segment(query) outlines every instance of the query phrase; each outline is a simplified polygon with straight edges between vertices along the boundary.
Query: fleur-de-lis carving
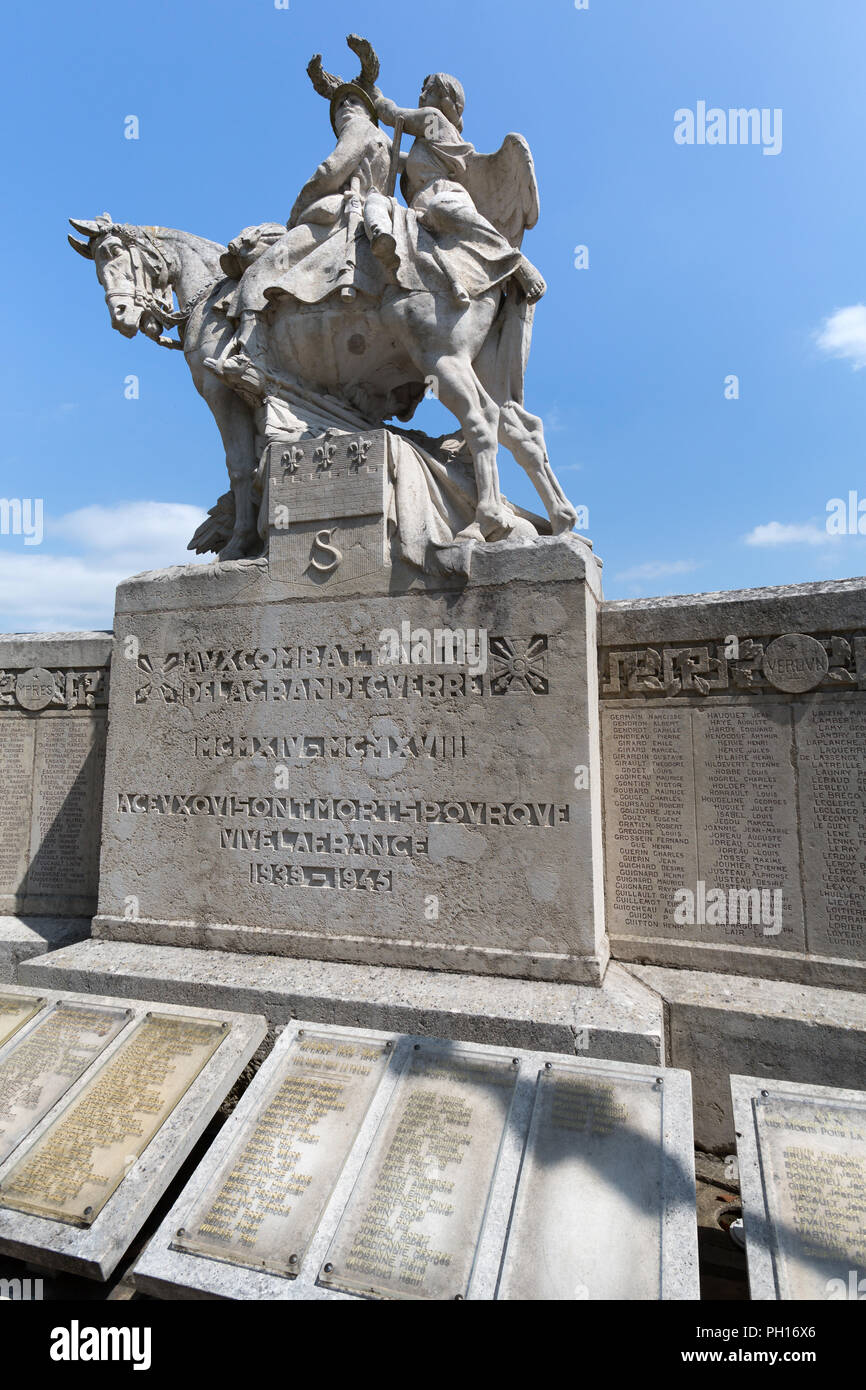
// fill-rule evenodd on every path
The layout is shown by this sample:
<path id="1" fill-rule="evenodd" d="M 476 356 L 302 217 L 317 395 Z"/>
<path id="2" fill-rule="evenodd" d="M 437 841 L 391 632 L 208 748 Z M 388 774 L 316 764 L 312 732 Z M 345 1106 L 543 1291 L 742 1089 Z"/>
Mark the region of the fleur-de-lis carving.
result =
<path id="1" fill-rule="evenodd" d="M 356 471 L 365 463 L 368 453 L 372 446 L 372 440 L 362 439 L 353 441 L 349 444 L 347 452 L 350 460 L 350 468 Z"/>
<path id="2" fill-rule="evenodd" d="M 284 473 L 294 475 L 304 457 L 304 450 L 295 445 L 293 445 L 281 455 L 281 462 Z"/>
<path id="3" fill-rule="evenodd" d="M 319 470 L 326 470 L 330 468 L 337 451 L 336 445 L 330 443 L 326 443 L 317 447 L 314 452 L 313 458 Z"/>

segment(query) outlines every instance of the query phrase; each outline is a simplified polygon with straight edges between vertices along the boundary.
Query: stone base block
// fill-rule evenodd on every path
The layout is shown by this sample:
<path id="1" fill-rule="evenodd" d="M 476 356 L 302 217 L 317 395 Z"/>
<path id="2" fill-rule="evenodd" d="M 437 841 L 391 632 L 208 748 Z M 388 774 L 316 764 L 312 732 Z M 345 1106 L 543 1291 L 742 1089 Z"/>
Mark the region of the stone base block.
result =
<path id="1" fill-rule="evenodd" d="M 730 1075 L 769 1076 L 783 1080 L 861 1090 L 866 1089 L 866 998 L 861 994 L 770 980 L 631 964 L 627 969 L 639 982 L 657 993 L 664 1008 L 666 1064 L 692 1072 L 696 1144 L 711 1151 L 729 1154 L 735 1153 L 735 1130 L 730 1091 Z"/>
<path id="2" fill-rule="evenodd" d="M 22 967 L 21 981 L 39 987 L 112 994 L 205 1008 L 227 1008 L 264 1015 L 273 1029 L 295 1018 L 311 1022 L 370 1028 L 647 1064 L 663 1063 L 661 1000 L 620 966 L 611 965 L 601 988 L 563 984 L 230 953 L 219 951 L 89 940 Z"/>
<path id="3" fill-rule="evenodd" d="M 1 916 L 0 921 L 0 983 L 15 983 L 18 978 L 18 970 L 21 962 L 56 950 L 88 938 L 90 930 L 90 919 L 86 917 L 33 917 Z"/>

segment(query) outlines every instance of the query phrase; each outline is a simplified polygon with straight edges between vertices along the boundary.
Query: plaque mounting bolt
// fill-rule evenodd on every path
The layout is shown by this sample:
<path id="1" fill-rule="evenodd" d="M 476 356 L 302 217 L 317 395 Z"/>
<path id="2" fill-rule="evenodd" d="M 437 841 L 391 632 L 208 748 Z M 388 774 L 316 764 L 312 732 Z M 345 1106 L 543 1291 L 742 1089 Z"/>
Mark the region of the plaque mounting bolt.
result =
<path id="1" fill-rule="evenodd" d="M 185 1228 L 181 1227 L 176 1232 L 177 1237 L 181 1238 L 185 1237 L 186 1233 Z"/>
<path id="2" fill-rule="evenodd" d="M 291 1265 L 297 1265 L 298 1261 L 298 1254 L 291 1254 L 288 1259 L 288 1263 Z"/>
<path id="3" fill-rule="evenodd" d="M 769 1091 L 765 1089 L 761 1089 L 761 1096 L 765 1098 L 769 1097 Z"/>
<path id="4" fill-rule="evenodd" d="M 84 1208 L 84 1215 L 87 1216 L 91 1215 L 93 1211 L 93 1207 L 90 1205 Z"/>
<path id="5" fill-rule="evenodd" d="M 332 1274 L 333 1268 L 333 1263 L 326 1263 L 323 1267 L 323 1274 L 328 1275 Z"/>
<path id="6" fill-rule="evenodd" d="M 551 1070 L 553 1065 L 552 1062 L 548 1061 L 549 1062 L 545 1062 L 544 1066 L 545 1070 Z"/>
<path id="7" fill-rule="evenodd" d="M 516 1066 L 515 1067 L 519 1066 L 519 1058 L 513 1058 L 512 1061 L 512 1066 Z"/>

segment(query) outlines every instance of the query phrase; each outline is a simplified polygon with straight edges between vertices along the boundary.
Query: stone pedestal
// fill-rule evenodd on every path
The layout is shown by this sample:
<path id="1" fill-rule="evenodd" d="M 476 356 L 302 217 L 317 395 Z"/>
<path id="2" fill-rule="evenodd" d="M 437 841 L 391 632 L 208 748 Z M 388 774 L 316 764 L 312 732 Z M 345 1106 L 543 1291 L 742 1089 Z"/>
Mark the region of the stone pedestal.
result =
<path id="1" fill-rule="evenodd" d="M 608 961 L 603 909 L 596 643 L 601 568 L 587 543 L 576 536 L 479 545 L 466 552 L 470 577 L 435 578 L 397 565 L 329 567 L 319 523 L 307 504 L 289 508 L 286 544 L 272 548 L 271 560 L 163 571 L 133 578 L 118 589 L 97 937 L 104 939 L 599 984 Z M 385 466 L 373 443 L 365 459 L 334 459 L 332 514 L 342 517 L 339 552 L 369 558 L 370 526 L 385 537 L 386 516 L 341 506 L 342 491 L 358 491 L 360 470 Z M 294 487 L 290 473 L 276 490 Z"/>

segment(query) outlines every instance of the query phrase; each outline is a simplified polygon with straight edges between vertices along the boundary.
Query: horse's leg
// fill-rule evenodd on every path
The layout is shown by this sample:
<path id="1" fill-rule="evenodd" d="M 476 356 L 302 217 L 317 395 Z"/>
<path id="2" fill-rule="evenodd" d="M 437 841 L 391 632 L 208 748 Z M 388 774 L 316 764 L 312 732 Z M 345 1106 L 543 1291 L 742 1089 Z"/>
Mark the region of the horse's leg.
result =
<path id="1" fill-rule="evenodd" d="M 572 531 L 577 521 L 577 513 L 565 495 L 551 467 L 546 447 L 542 421 L 512 400 L 501 408 L 499 419 L 499 439 L 528 474 L 547 510 L 554 535 Z"/>
<path id="2" fill-rule="evenodd" d="M 220 553 L 220 560 L 232 560 L 245 558 L 257 548 L 259 540 L 252 486 L 256 467 L 255 446 L 255 429 L 252 412 L 240 397 L 213 373 L 205 370 L 200 391 L 212 412 L 220 433 L 225 451 L 226 463 L 235 504 L 235 523 L 230 541 Z"/>
<path id="3" fill-rule="evenodd" d="M 498 451 L 499 408 L 480 383 L 468 358 L 457 356 L 442 356 L 429 364 L 429 373 L 435 380 L 438 399 L 454 414 L 459 422 L 473 458 L 477 489 L 476 527 L 460 533 L 460 538 L 478 538 L 477 531 L 484 537 L 499 531 L 506 533 L 511 529 L 501 498 L 497 461 Z"/>

